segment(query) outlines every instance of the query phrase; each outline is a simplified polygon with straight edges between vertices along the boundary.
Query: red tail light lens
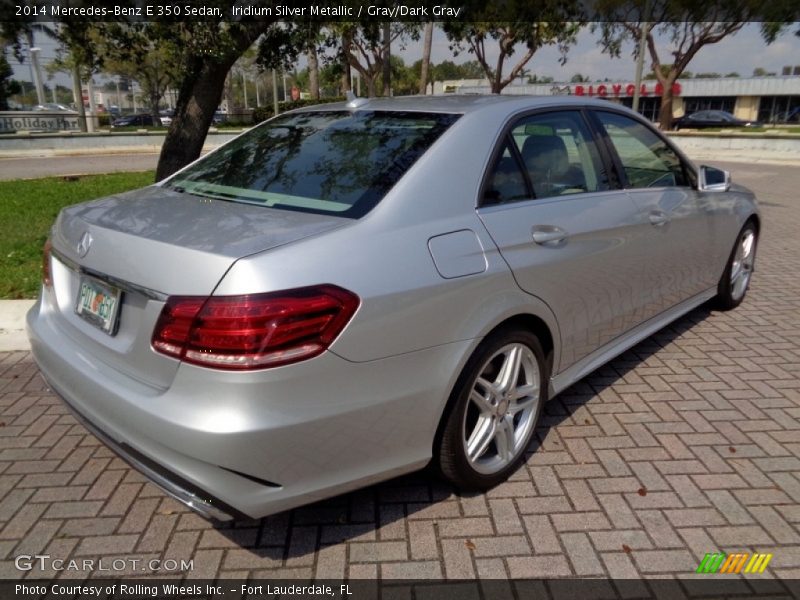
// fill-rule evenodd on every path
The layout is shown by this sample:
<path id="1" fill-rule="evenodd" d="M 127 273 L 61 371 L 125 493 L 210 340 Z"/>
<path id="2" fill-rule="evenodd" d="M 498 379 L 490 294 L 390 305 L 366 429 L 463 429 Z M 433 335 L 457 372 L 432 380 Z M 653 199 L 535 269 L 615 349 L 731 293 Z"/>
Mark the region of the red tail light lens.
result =
<path id="1" fill-rule="evenodd" d="M 48 288 L 52 286 L 51 265 L 51 255 L 52 245 L 49 237 L 45 242 L 43 249 L 42 278 L 43 285 Z"/>
<path id="2" fill-rule="evenodd" d="M 361 301 L 354 293 L 332 285 L 317 286 L 256 295 L 208 297 L 173 296 L 168 299 L 157 322 L 152 339 L 152 347 L 159 352 L 195 364 L 219 369 L 246 370 L 274 367 L 304 360 L 321 354 L 334 340 L 353 316 Z"/>

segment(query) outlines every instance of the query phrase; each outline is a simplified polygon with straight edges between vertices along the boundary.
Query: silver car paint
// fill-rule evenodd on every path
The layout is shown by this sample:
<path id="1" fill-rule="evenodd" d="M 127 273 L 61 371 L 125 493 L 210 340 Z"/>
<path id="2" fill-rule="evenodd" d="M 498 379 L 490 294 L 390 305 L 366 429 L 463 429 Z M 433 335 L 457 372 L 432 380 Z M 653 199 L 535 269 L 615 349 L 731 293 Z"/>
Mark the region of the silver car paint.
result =
<path id="1" fill-rule="evenodd" d="M 449 98 L 372 100 L 363 107 L 464 113 L 461 119 L 441 137 L 369 214 L 357 221 L 299 218 L 282 234 L 270 229 L 271 209 L 185 198 L 187 222 L 196 210 L 203 227 L 196 237 L 169 221 L 161 232 L 148 209 L 138 213 L 137 194 L 151 204 L 167 192 L 156 187 L 126 195 L 131 221 L 118 212 L 116 230 L 104 219 L 102 201 L 92 203 L 91 214 L 78 207 L 57 222 L 52 243 L 65 260 L 53 259 L 55 283 L 28 314 L 28 329 L 35 358 L 53 388 L 101 429 L 251 517 L 262 516 L 419 468 L 430 459 L 435 431 L 458 374 L 482 337 L 505 320 L 518 315 L 532 315 L 544 321 L 553 337 L 553 391 L 557 391 L 714 294 L 713 285 L 652 318 L 623 312 L 614 322 L 612 307 L 592 313 L 585 308 L 602 297 L 635 305 L 650 297 L 648 264 L 628 260 L 620 248 L 648 240 L 646 227 L 634 235 L 625 230 L 642 224 L 642 211 L 628 192 L 620 190 L 529 205 L 533 219 L 524 225 L 566 223 L 573 238 L 564 248 L 542 248 L 530 242 L 532 262 L 513 274 L 485 223 L 498 219 L 494 227 L 508 231 L 520 253 L 525 245 L 524 232 L 498 220 L 518 209 L 476 211 L 478 189 L 503 125 L 522 112 L 538 106 L 610 106 L 606 103 L 564 98 Z M 246 373 L 230 373 L 188 365 L 152 352 L 148 341 L 164 300 L 137 290 L 144 288 L 167 294 L 245 294 L 316 284 L 332 283 L 357 292 L 363 304 L 327 353 L 297 364 Z M 79 320 L 71 311 L 79 271 L 86 268 L 129 281 L 119 338 L 112 338 Z M 743 221 L 757 211 L 751 193 L 736 189 L 710 198 L 720 219 L 711 229 L 716 245 L 705 268 L 718 277 Z M 483 271 L 449 279 L 440 273 L 429 248 L 430 240 L 450 233 L 472 231 L 483 251 Z M 631 271 L 641 271 L 619 291 L 612 289 L 616 276 L 606 266 L 606 279 L 590 271 L 600 249 L 612 253 Z M 252 234 L 238 239 L 235 226 L 213 236 L 213 219 L 204 220 L 202 214 L 223 215 L 252 225 Z M 86 259 L 78 259 L 74 246 L 85 221 L 96 241 Z M 590 341 L 595 313 L 611 330 Z M 557 287 L 558 273 L 590 278 Z M 592 199 L 611 207 L 611 214 L 591 209 Z M 190 237 L 181 247 L 171 242 L 176 234 Z M 277 487 L 256 483 L 249 476 L 275 483 Z M 669 275 L 679 282 L 681 266 Z M 565 309 L 572 320 L 558 318 Z M 525 291 L 514 280 L 526 280 Z M 565 259 L 574 255 L 579 267 Z M 536 280 L 551 282 L 541 289 Z"/>

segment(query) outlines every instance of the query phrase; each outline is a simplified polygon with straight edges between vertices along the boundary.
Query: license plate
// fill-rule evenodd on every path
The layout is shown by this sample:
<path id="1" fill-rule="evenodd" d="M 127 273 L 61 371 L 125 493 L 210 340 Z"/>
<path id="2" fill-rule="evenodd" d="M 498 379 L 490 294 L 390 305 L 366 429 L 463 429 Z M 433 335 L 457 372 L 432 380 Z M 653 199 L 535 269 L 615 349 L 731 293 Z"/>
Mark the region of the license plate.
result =
<path id="1" fill-rule="evenodd" d="M 87 321 L 110 335 L 115 335 L 117 326 L 121 294 L 119 289 L 91 277 L 85 275 L 81 277 L 76 304 L 76 313 Z"/>

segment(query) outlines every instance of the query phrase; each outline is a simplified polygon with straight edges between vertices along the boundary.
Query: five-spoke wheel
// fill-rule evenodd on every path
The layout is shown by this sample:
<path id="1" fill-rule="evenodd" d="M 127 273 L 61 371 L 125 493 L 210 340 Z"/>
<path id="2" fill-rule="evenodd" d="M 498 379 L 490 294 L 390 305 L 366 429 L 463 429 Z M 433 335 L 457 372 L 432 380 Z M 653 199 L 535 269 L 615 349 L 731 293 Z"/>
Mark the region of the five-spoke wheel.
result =
<path id="1" fill-rule="evenodd" d="M 744 298 L 750 283 L 751 276 L 754 269 L 758 234 L 755 224 L 750 220 L 742 229 L 733 248 L 724 272 L 718 286 L 718 294 L 716 300 L 717 306 L 724 310 L 731 310 L 740 304 Z"/>
<path id="2" fill-rule="evenodd" d="M 446 418 L 440 445 L 439 462 L 443 474 L 459 487 L 469 489 L 485 489 L 503 480 L 516 466 L 530 442 L 542 404 L 546 399 L 546 365 L 540 343 L 531 332 L 517 330 L 500 330 L 484 340 L 465 367 L 451 401 L 450 411 Z"/>

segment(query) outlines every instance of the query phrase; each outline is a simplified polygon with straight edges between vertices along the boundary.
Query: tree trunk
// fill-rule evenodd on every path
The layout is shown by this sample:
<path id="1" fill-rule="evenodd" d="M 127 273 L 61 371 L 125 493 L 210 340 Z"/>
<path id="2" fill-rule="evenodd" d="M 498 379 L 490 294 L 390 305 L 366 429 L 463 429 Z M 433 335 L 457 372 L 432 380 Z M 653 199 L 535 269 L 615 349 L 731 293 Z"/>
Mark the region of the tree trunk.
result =
<path id="1" fill-rule="evenodd" d="M 87 133 L 88 129 L 85 108 L 83 100 L 81 79 L 80 78 L 80 67 L 77 63 L 77 60 L 73 58 L 75 62 L 72 69 L 73 93 L 74 99 L 78 110 L 80 130 Z"/>
<path id="2" fill-rule="evenodd" d="M 387 97 L 391 96 L 391 23 L 387 22 L 383 24 L 383 46 L 382 57 L 383 61 L 382 68 L 383 90 L 383 96 Z"/>
<path id="3" fill-rule="evenodd" d="M 216 109 L 220 102 L 224 86 L 226 76 L 236 58 L 219 62 L 198 60 L 195 77 L 186 79 L 180 91 L 174 116 L 162 148 L 156 172 L 157 182 L 174 173 L 199 157 Z"/>
<path id="4" fill-rule="evenodd" d="M 663 88 L 661 100 L 661 106 L 659 112 L 659 126 L 662 131 L 671 131 L 673 120 L 673 92 L 672 88 L 677 78 L 677 74 L 671 74 L 664 79 L 662 84 Z"/>
<path id="5" fill-rule="evenodd" d="M 161 124 L 159 113 L 159 105 L 160 95 L 156 92 L 151 91 L 149 95 L 149 101 L 151 118 L 153 126 L 160 126 Z"/>
<path id="6" fill-rule="evenodd" d="M 669 131 L 672 126 L 672 112 L 673 97 L 672 90 L 665 88 L 662 95 L 661 106 L 659 112 L 659 126 L 662 131 Z"/>
<path id="7" fill-rule="evenodd" d="M 312 45 L 307 52 L 309 75 L 309 85 L 311 98 L 316 99 L 320 99 L 319 72 L 319 67 L 316 47 Z"/>
<path id="8" fill-rule="evenodd" d="M 367 87 L 367 95 L 370 99 L 376 97 L 376 77 L 377 76 L 373 75 L 365 79 Z"/>
<path id="9" fill-rule="evenodd" d="M 419 93 L 423 95 L 427 94 L 427 90 L 429 75 L 433 31 L 434 23 L 428 22 L 425 27 L 423 53 L 419 89 Z"/>
<path id="10" fill-rule="evenodd" d="M 349 33 L 345 33 L 342 37 L 342 93 L 343 95 L 352 90 L 351 75 L 350 52 L 352 41 Z"/>

